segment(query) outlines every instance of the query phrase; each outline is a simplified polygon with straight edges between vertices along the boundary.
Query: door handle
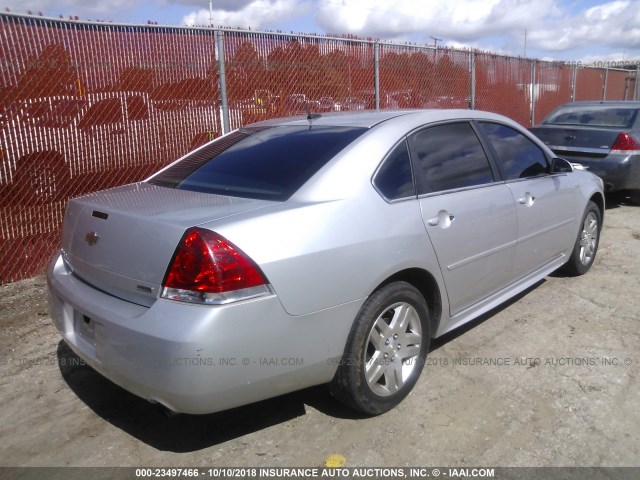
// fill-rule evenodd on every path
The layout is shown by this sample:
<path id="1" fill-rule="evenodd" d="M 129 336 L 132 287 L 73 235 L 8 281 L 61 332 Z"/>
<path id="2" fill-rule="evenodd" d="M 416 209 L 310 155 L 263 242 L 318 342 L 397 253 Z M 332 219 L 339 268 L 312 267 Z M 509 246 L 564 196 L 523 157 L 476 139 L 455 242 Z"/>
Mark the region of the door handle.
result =
<path id="1" fill-rule="evenodd" d="M 526 192 L 524 196 L 518 199 L 518 203 L 531 207 L 534 203 L 536 198 L 531 194 L 532 193 Z"/>
<path id="2" fill-rule="evenodd" d="M 455 220 L 455 216 L 453 214 L 449 214 L 447 211 L 441 210 L 443 211 L 438 212 L 438 215 L 430 218 L 427 222 L 429 226 L 438 226 L 438 225 L 442 228 L 449 228 L 454 220 Z"/>

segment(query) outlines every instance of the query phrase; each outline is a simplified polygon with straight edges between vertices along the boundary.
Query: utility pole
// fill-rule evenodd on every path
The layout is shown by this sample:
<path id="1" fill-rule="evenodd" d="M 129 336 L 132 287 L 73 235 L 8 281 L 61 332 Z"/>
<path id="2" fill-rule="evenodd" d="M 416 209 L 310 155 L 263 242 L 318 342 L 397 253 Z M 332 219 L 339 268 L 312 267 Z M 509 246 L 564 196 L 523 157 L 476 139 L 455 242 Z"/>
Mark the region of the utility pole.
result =
<path id="1" fill-rule="evenodd" d="M 524 58 L 527 58 L 527 29 L 525 29 L 524 34 Z"/>
<path id="2" fill-rule="evenodd" d="M 212 27 L 213 25 L 213 11 L 212 0 L 209 0 L 209 26 Z"/>
<path id="3" fill-rule="evenodd" d="M 443 41 L 443 39 L 442 38 L 438 38 L 434 36 L 429 37 L 434 40 L 434 46 L 437 50 L 437 45 L 438 41 Z"/>

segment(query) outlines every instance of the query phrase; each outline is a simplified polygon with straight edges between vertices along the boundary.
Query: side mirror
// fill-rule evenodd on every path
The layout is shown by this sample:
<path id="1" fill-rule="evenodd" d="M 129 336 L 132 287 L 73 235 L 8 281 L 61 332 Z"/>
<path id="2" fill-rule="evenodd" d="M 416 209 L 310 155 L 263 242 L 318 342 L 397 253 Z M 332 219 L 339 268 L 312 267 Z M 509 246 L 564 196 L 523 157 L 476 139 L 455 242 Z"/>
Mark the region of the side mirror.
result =
<path id="1" fill-rule="evenodd" d="M 570 162 L 565 159 L 555 157 L 557 158 L 553 158 L 551 166 L 551 174 L 564 173 L 569 173 L 573 171 L 573 167 Z"/>

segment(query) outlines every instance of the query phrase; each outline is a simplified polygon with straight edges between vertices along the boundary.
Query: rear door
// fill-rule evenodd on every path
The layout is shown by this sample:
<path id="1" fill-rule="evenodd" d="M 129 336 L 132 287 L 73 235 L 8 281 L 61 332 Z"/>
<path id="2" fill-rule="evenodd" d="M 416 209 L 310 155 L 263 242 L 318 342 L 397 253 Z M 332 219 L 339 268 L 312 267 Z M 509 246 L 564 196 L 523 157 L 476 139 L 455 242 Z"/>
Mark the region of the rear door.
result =
<path id="1" fill-rule="evenodd" d="M 516 214 L 511 192 L 504 182 L 498 181 L 478 138 L 469 122 L 458 122 L 432 126 L 416 132 L 409 137 L 422 217 L 437 256 L 446 287 L 452 316 L 506 286 L 511 280 L 516 241 Z"/>
<path id="2" fill-rule="evenodd" d="M 515 275 L 522 277 L 548 264 L 567 251 L 573 244 L 577 230 L 575 207 L 579 193 L 568 180 L 567 173 L 550 175 L 550 162 L 543 150 L 525 134 L 509 126 L 493 122 L 478 122 L 479 128 L 492 148 L 496 162 L 512 194 L 516 206 L 518 221 L 518 243 L 514 268 Z"/>

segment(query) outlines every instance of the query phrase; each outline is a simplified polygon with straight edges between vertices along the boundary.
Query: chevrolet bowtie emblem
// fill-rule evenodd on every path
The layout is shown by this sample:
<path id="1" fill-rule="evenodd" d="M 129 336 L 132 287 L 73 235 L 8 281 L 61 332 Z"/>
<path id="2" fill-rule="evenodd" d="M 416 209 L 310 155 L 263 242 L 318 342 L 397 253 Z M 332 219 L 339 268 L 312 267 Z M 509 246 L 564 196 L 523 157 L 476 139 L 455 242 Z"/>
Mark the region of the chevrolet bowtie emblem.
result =
<path id="1" fill-rule="evenodd" d="M 86 242 L 91 246 L 95 245 L 98 241 L 100 237 L 99 236 L 95 231 L 90 231 L 92 232 L 87 233 L 85 237 Z"/>

